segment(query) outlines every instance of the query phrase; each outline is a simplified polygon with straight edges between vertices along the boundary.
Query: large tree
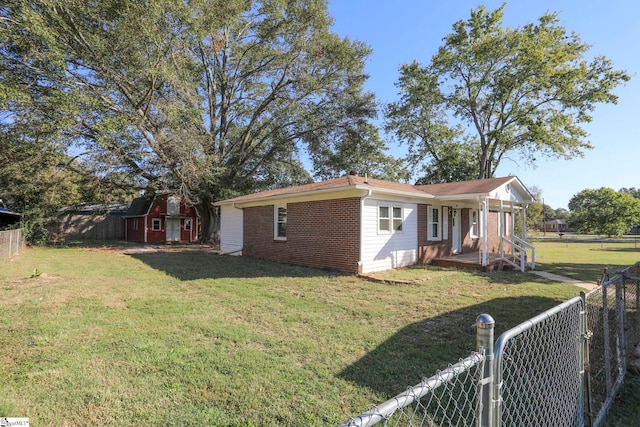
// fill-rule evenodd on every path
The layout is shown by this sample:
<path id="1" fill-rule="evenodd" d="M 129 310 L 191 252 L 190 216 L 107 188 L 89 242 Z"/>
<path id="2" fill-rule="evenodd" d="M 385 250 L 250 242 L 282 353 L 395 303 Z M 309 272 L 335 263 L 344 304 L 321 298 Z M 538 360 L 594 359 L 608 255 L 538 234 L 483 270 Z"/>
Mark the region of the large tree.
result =
<path id="1" fill-rule="evenodd" d="M 603 187 L 599 189 L 587 189 L 573 196 L 568 205 L 571 212 L 570 226 L 580 232 L 591 232 L 611 236 L 625 234 L 633 226 L 640 223 L 640 200 L 625 192 L 617 192 L 612 189 Z"/>
<path id="2" fill-rule="evenodd" d="M 575 33 L 570 33 L 560 24 L 556 14 L 548 13 L 539 18 L 538 22 L 515 28 L 504 27 L 502 22 L 504 6 L 489 12 L 483 6 L 471 11 L 471 18 L 454 23 L 452 33 L 444 38 L 444 44 L 425 67 L 417 62 L 401 65 L 398 86 L 400 99 L 387 106 L 385 128 L 408 146 L 414 166 L 425 163 L 451 170 L 451 164 L 462 171 L 462 176 L 451 179 L 467 178 L 465 171 L 472 167 L 476 178 L 492 178 L 503 158 L 516 155 L 532 165 L 539 155 L 571 159 L 590 147 L 586 131 L 580 126 L 592 119 L 591 113 L 597 103 L 614 103 L 618 100 L 611 90 L 630 78 L 625 72 L 615 70 L 608 59 L 598 56 L 587 62 L 588 45 Z M 460 159 L 467 163 L 466 168 L 460 168 Z"/>
<path id="3" fill-rule="evenodd" d="M 97 178 L 125 177 L 142 189 L 173 189 L 196 207 L 201 215 L 205 239 L 215 233 L 213 201 L 252 191 L 311 180 L 300 159 L 306 153 L 317 165 L 348 142 L 373 159 L 384 148 L 376 138 L 346 138 L 376 115 L 374 96 L 363 92 L 364 62 L 370 51 L 364 44 L 339 37 L 328 30 L 331 24 L 325 0 L 202 0 L 182 1 L 86 0 L 9 1 L 0 6 L 0 51 L 2 55 L 0 87 L 11 88 L 15 95 L 2 108 L 8 113 L 7 127 L 28 121 L 45 122 L 59 130 L 55 142 L 74 158 L 75 170 Z"/>

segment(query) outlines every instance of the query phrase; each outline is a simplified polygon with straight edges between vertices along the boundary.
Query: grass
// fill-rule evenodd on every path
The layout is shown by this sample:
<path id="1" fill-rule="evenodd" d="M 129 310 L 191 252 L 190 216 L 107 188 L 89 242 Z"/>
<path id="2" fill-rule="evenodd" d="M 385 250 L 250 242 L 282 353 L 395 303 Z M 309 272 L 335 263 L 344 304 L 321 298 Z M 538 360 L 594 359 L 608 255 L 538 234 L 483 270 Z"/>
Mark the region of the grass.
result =
<path id="1" fill-rule="evenodd" d="M 623 269 L 640 261 L 640 248 L 635 239 L 618 240 L 604 239 L 600 241 L 586 241 L 574 240 L 562 242 L 536 242 L 536 257 L 539 269 L 594 283 L 602 277 L 603 269 L 607 266 L 612 274 L 617 270 Z M 609 427 L 617 427 L 636 426 L 640 425 L 640 373 L 631 368 L 627 373 L 625 381 L 603 425 Z"/>
<path id="2" fill-rule="evenodd" d="M 587 282 L 595 283 L 602 278 L 604 268 L 608 267 L 611 273 L 640 261 L 640 246 L 634 241 L 623 242 L 611 241 L 590 241 L 566 240 L 562 242 L 535 242 L 536 252 L 536 268 Z"/>
<path id="3" fill-rule="evenodd" d="M 235 257 L 222 256 L 207 252 L 125 254 L 95 247 L 29 248 L 0 268 L 0 378 L 0 416 L 29 417 L 33 425 L 199 425 L 226 426 L 335 425 L 389 398 L 446 365 L 468 355 L 475 347 L 474 319 L 481 313 L 490 313 L 497 321 L 497 334 L 580 292 L 571 285 L 550 283 L 534 275 L 509 272 L 488 274 L 425 268 L 399 270 L 398 275 L 410 274 L 420 279 L 394 285 L 367 281 L 350 275 Z"/>

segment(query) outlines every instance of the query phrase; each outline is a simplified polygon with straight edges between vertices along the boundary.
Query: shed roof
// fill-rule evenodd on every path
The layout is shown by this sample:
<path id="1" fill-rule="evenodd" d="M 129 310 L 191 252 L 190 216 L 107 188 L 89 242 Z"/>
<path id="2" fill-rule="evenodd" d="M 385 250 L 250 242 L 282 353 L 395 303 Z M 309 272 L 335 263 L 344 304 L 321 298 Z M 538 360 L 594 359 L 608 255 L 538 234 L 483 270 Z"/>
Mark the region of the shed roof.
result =
<path id="1" fill-rule="evenodd" d="M 143 196 L 134 199 L 131 203 L 125 214 L 125 217 L 130 217 L 143 216 L 147 214 L 153 202 L 153 197 Z"/>
<path id="2" fill-rule="evenodd" d="M 15 212 L 7 208 L 1 207 L 0 208 L 0 214 L 11 216 L 20 217 L 23 215 L 21 213 Z"/>
<path id="3" fill-rule="evenodd" d="M 63 208 L 59 210 L 59 213 L 95 214 L 109 213 L 114 214 L 120 213 L 121 214 L 126 212 L 130 204 L 126 202 L 96 202 L 94 203 L 83 203 Z"/>

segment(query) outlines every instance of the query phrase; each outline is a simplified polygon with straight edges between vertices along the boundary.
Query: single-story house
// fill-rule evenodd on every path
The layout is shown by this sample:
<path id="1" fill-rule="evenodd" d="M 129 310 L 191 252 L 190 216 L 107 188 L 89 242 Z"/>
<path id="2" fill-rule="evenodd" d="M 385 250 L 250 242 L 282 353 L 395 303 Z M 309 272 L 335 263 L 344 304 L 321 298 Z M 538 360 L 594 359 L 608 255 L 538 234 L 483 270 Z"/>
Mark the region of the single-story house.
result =
<path id="1" fill-rule="evenodd" d="M 198 218 L 195 208 L 182 202 L 178 196 L 163 193 L 152 196 L 145 196 L 134 199 L 131 203 L 124 216 L 125 222 L 125 240 L 148 243 L 167 242 L 192 242 L 198 239 Z"/>
<path id="2" fill-rule="evenodd" d="M 544 221 L 541 231 L 548 232 L 567 232 L 568 228 L 566 220 L 562 219 L 554 219 L 552 220 Z"/>
<path id="3" fill-rule="evenodd" d="M 367 273 L 432 261 L 436 258 L 468 253 L 477 253 L 476 261 L 484 266 L 489 265 L 489 254 L 498 254 L 503 258 L 528 249 L 532 252 L 529 260 L 533 266 L 535 256 L 534 247 L 526 242 L 526 235 L 515 236 L 514 220 L 517 210 L 522 211 L 522 229 L 526 231 L 526 206 L 535 199 L 518 178 L 513 176 L 433 185 L 412 185 L 375 179 L 350 174 L 340 178 L 299 186 L 260 192 L 217 202 L 220 209 L 221 252 L 230 254 L 241 255 L 315 267 L 330 268 L 357 273 Z M 517 267 L 524 270 L 525 255 Z"/>

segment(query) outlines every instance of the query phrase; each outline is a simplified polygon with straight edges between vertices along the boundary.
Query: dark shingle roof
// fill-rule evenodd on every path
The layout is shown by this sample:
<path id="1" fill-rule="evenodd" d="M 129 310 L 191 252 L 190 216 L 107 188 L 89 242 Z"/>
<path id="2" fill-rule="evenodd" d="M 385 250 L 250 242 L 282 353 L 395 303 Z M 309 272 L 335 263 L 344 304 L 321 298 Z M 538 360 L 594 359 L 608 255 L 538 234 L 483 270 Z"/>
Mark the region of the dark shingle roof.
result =
<path id="1" fill-rule="evenodd" d="M 139 197 L 134 199 L 131 203 L 124 216 L 142 216 L 147 214 L 151 205 L 153 201 L 153 197 L 142 196 L 144 197 Z"/>

